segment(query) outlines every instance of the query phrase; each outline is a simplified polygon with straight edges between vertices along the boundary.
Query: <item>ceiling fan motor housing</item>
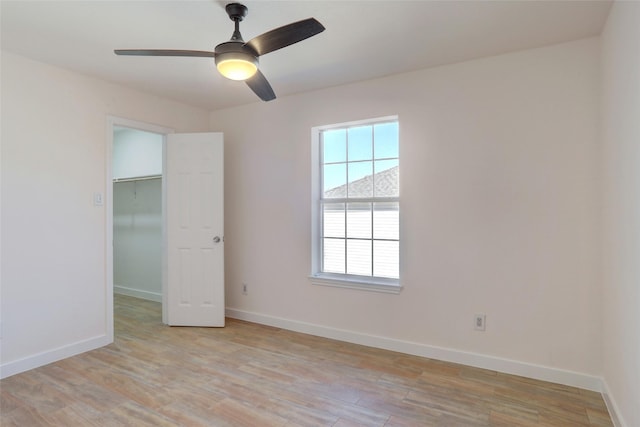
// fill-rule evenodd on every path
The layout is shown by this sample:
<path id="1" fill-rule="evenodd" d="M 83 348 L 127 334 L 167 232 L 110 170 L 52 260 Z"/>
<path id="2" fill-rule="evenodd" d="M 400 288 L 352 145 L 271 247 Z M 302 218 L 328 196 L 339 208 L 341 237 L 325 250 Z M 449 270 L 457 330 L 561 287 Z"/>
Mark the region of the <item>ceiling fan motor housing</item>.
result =
<path id="1" fill-rule="evenodd" d="M 257 71 L 259 64 L 258 56 L 253 49 L 244 44 L 244 42 L 231 40 L 218 45 L 215 49 L 215 62 L 218 69 L 222 75 L 233 80 L 245 80 L 253 75 Z M 229 71 L 232 67 L 234 71 Z"/>

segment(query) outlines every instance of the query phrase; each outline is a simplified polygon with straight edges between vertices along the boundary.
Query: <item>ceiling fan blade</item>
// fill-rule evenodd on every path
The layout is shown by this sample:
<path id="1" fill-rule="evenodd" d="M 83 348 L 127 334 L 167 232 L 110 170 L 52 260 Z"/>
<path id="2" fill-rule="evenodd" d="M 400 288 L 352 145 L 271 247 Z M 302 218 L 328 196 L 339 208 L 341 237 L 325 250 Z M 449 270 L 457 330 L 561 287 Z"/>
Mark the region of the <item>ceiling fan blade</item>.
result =
<path id="1" fill-rule="evenodd" d="M 264 101 L 270 101 L 276 98 L 276 96 L 271 86 L 265 77 L 258 69 L 255 75 L 245 81 L 247 85 L 251 88 L 254 93 Z"/>
<path id="2" fill-rule="evenodd" d="M 315 35 L 325 30 L 324 26 L 314 18 L 309 18 L 304 20 L 292 23 L 275 29 L 262 34 L 250 40 L 245 44 L 254 49 L 258 55 L 263 55 L 306 39 Z"/>
<path id="3" fill-rule="evenodd" d="M 117 55 L 146 56 L 170 56 L 193 57 L 214 57 L 216 56 L 215 52 L 191 50 L 171 50 L 149 49 L 120 49 L 113 52 Z"/>

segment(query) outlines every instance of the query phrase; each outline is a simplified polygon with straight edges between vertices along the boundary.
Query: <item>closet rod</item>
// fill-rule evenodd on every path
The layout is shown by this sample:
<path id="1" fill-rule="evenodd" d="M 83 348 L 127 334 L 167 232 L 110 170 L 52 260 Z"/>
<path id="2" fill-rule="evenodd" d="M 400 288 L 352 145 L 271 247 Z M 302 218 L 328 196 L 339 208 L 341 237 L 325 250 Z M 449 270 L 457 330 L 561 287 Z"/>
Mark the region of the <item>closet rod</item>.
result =
<path id="1" fill-rule="evenodd" d="M 145 176 L 126 178 L 114 178 L 113 181 L 114 183 L 121 182 L 139 181 L 157 179 L 161 179 L 163 175 L 147 175 L 149 176 Z"/>

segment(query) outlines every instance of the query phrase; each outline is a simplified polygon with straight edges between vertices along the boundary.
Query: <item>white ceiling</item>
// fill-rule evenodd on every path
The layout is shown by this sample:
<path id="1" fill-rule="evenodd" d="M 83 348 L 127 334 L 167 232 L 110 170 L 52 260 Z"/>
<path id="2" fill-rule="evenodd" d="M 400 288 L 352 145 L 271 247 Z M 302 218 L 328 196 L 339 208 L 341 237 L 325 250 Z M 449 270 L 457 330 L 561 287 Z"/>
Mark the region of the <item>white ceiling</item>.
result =
<path id="1" fill-rule="evenodd" d="M 504 1 L 322 1 L 301 0 L 297 1 L 244 1 L 250 12 L 240 26 L 244 40 L 248 40 L 268 30 L 313 16 L 326 27 L 326 31 L 309 39 L 261 57 L 259 65 L 278 96 L 286 95 L 523 49 L 544 46 L 600 34 L 610 9 L 611 1 L 526 1 L 522 0 Z M 244 83 L 227 80 L 218 74 L 211 58 L 159 57 L 117 57 L 112 50 L 131 48 L 213 50 L 216 45 L 230 38 L 234 26 L 224 10 L 225 0 L 180 1 L 9 1 L 1 0 L 1 49 L 41 61 L 210 110 L 260 101 Z"/>

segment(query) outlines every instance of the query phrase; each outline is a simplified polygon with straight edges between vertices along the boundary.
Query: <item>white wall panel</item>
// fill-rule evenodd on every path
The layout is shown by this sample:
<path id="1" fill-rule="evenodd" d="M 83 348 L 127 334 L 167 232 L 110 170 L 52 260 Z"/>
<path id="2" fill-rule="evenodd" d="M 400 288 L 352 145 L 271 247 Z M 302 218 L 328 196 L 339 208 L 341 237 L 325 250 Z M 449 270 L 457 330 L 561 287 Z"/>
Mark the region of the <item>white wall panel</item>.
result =
<path id="1" fill-rule="evenodd" d="M 114 203 L 113 226 L 114 282 L 115 292 L 139 297 L 161 302 L 162 289 L 162 180 L 158 179 L 118 182 L 114 183 L 113 193 Z"/>
<path id="2" fill-rule="evenodd" d="M 603 34 L 603 111 L 604 179 L 604 284 L 603 288 L 604 324 L 603 342 L 604 364 L 604 374 L 609 402 L 619 417 L 619 427 L 640 426 L 640 329 L 640 58 L 640 2 L 615 2 Z"/>
<path id="3" fill-rule="evenodd" d="M 113 141 L 113 155 L 112 159 L 113 173 L 113 178 L 117 179 L 158 175 L 162 175 L 162 151 L 163 135 L 139 130 L 119 127 L 115 127 Z"/>

